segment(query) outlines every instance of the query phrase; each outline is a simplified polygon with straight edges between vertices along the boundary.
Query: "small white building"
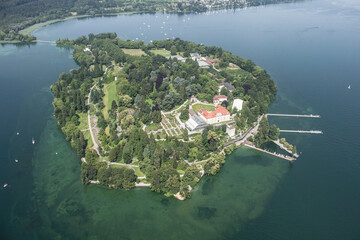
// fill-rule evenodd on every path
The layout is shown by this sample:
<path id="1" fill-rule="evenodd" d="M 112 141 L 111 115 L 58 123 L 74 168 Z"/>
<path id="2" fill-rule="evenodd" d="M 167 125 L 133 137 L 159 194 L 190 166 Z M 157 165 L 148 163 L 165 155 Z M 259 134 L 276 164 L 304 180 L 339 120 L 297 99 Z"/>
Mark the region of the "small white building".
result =
<path id="1" fill-rule="evenodd" d="M 229 136 L 231 138 L 235 137 L 236 129 L 234 125 L 227 125 L 226 132 Z"/>
<path id="2" fill-rule="evenodd" d="M 218 105 L 225 101 L 227 101 L 227 96 L 223 95 L 217 95 L 213 97 L 213 102 L 216 107 Z"/>
<path id="3" fill-rule="evenodd" d="M 233 111 L 235 108 L 235 110 L 240 111 L 242 110 L 243 102 L 243 100 L 239 99 L 234 99 L 234 101 L 232 107 Z"/>

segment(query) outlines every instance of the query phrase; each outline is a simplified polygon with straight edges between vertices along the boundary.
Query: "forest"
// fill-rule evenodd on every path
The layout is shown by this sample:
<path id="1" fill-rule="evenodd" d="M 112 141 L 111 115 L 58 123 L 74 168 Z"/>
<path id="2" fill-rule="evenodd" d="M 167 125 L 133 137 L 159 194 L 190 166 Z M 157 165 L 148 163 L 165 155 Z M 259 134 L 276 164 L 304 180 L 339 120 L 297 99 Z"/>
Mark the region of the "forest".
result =
<path id="1" fill-rule="evenodd" d="M 201 101 L 212 102 L 213 96 L 218 94 L 219 83 L 225 80 L 231 83 L 235 88 L 232 92 L 222 89 L 221 94 L 227 95 L 228 101 L 223 105 L 232 113 L 237 131 L 244 131 L 253 125 L 260 115 L 267 112 L 270 102 L 274 100 L 277 86 L 266 72 L 249 60 L 243 59 L 218 47 L 202 45 L 177 39 L 173 40 L 153 41 L 149 45 L 142 42 L 126 41 L 117 38 L 116 33 L 103 33 L 95 35 L 82 36 L 74 40 L 64 39 L 57 41 L 58 46 L 73 47 L 73 56 L 79 68 L 67 73 L 60 74 L 58 81 L 52 85 L 54 112 L 57 122 L 76 151 L 79 158 L 84 158 L 82 165 L 82 180 L 86 185 L 91 179 L 109 187 L 130 189 L 136 186 L 135 181 L 140 182 L 139 176 L 144 178 L 141 182 L 150 183 L 153 191 L 162 192 L 169 196 L 178 193 L 185 198 L 189 198 L 191 190 L 203 175 L 215 175 L 225 162 L 225 154 L 230 154 L 229 149 L 222 153 L 223 145 L 229 138 L 226 132 L 226 125 L 219 126 L 209 125 L 199 133 L 189 135 L 187 128 L 171 136 L 164 133 L 160 125 L 165 123 L 164 119 L 172 117 L 164 112 L 180 111 L 185 122 L 188 118 L 188 99 L 194 95 Z M 197 53 L 207 57 L 219 59 L 214 68 L 202 68 L 188 56 L 193 53 Z M 95 150 L 88 130 L 87 119 L 88 110 L 95 124 L 99 155 Z M 241 111 L 234 110 L 230 106 L 234 98 L 243 98 L 245 103 Z M 175 58 L 167 58 L 157 52 L 180 55 L 187 57 L 186 61 L 180 61 Z M 87 103 L 90 91 L 90 106 Z M 110 165 L 116 162 L 123 165 Z"/>

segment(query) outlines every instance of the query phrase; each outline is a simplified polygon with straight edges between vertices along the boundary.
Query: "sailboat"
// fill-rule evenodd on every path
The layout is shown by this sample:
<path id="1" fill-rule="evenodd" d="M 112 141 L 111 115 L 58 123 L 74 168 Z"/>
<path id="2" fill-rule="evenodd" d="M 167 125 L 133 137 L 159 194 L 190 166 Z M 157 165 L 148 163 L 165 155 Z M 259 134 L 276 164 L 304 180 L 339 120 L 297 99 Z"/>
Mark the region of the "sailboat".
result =
<path id="1" fill-rule="evenodd" d="M 32 140 L 32 144 L 35 144 L 35 141 L 33 137 Z"/>
<path id="2" fill-rule="evenodd" d="M 349 84 L 348 89 L 351 89 L 351 86 Z"/>

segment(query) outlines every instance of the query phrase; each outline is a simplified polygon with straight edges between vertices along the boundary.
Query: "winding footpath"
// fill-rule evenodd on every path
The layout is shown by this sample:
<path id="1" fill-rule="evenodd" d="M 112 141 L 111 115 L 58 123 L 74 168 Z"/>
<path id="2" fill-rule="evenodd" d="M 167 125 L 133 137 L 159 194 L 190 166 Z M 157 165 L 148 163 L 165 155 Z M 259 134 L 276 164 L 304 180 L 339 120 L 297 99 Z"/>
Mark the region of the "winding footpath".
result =
<path id="1" fill-rule="evenodd" d="M 96 87 L 97 83 L 95 83 L 90 89 L 88 96 L 88 123 L 91 136 L 93 143 L 92 149 L 94 149 L 97 153 L 99 157 L 101 157 L 100 153 L 98 149 L 99 147 L 94 136 L 93 129 L 91 123 L 90 107 L 91 97 L 92 90 Z M 106 68 L 103 75 L 105 75 L 110 66 L 108 67 L 106 67 Z M 101 77 L 101 80 L 103 80 L 103 77 Z"/>
<path id="2" fill-rule="evenodd" d="M 91 93 L 93 89 L 96 85 L 95 83 L 91 88 L 88 95 L 88 123 L 91 136 L 93 143 L 92 149 L 94 149 L 97 153 L 100 157 L 101 156 L 98 149 L 98 145 L 96 141 L 94 136 L 93 131 L 91 124 L 90 106 L 91 94 Z"/>

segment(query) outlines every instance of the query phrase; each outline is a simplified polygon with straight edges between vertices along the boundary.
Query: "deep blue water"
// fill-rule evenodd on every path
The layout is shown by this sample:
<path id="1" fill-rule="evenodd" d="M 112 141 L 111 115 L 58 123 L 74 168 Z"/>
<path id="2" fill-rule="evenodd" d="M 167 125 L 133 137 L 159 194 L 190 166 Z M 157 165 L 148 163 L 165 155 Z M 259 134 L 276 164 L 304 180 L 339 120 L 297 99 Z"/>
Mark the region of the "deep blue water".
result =
<path id="1" fill-rule="evenodd" d="M 340 0 L 335 2 L 320 0 L 301 3 L 275 5 L 231 11 L 219 11 L 205 14 L 175 15 L 160 14 L 105 17 L 74 20 L 53 24 L 37 30 L 33 33 L 41 40 L 53 40 L 66 37 L 73 38 L 93 32 L 115 31 L 122 39 L 144 40 L 161 39 L 176 37 L 209 45 L 219 46 L 245 58 L 252 59 L 255 63 L 268 71 L 278 85 L 278 95 L 269 112 L 288 113 L 321 114 L 321 119 L 270 118 L 271 122 L 275 123 L 282 129 L 318 129 L 324 131 L 323 135 L 282 134 L 302 152 L 301 157 L 293 164 L 246 149 L 239 149 L 230 157 L 219 175 L 203 179 L 194 192 L 192 199 L 184 202 L 168 199 L 144 189 L 137 189 L 133 191 L 115 191 L 96 186 L 87 187 L 80 184 L 80 169 L 78 160 L 56 125 L 52 115 L 50 86 L 57 78 L 60 73 L 76 67 L 69 51 L 47 44 L 18 47 L 7 45 L 0 47 L 0 184 L 8 183 L 9 187 L 0 191 L 0 237 L 12 239 L 46 239 L 50 238 L 75 239 L 177 239 L 181 237 L 203 239 L 360 239 L 360 145 L 358 136 L 360 132 L 360 4 L 354 0 Z M 33 136 L 37 144 L 30 144 Z M 20 163 L 13 162 L 16 157 Z"/>

